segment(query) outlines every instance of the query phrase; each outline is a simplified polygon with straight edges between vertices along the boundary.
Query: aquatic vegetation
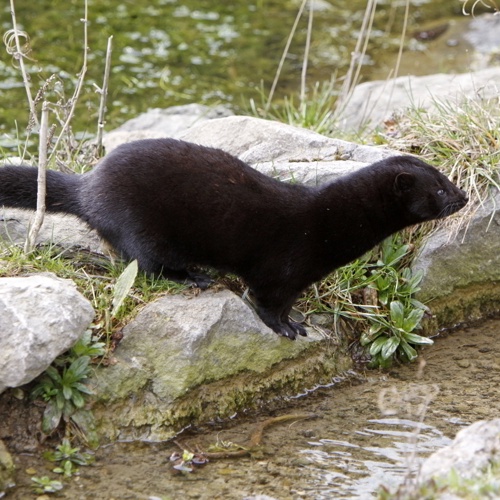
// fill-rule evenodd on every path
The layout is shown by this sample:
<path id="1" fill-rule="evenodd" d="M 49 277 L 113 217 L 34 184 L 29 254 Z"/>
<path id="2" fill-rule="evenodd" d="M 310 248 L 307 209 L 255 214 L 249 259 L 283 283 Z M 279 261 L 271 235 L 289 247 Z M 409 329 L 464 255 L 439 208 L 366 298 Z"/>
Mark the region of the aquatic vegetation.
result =
<path id="1" fill-rule="evenodd" d="M 70 440 L 68 438 L 64 438 L 61 444 L 57 446 L 56 451 L 48 451 L 43 454 L 44 457 L 52 462 L 57 462 L 60 464 L 53 471 L 53 472 L 64 475 L 64 477 L 70 477 L 79 471 L 76 466 L 88 465 L 94 461 L 94 457 L 91 453 L 80 452 L 80 447 L 72 447 Z"/>
<path id="2" fill-rule="evenodd" d="M 54 493 L 63 489 L 63 485 L 61 481 L 51 479 L 47 476 L 43 476 L 41 477 L 32 477 L 31 479 L 34 483 L 33 488 L 34 492 L 39 494 Z"/>

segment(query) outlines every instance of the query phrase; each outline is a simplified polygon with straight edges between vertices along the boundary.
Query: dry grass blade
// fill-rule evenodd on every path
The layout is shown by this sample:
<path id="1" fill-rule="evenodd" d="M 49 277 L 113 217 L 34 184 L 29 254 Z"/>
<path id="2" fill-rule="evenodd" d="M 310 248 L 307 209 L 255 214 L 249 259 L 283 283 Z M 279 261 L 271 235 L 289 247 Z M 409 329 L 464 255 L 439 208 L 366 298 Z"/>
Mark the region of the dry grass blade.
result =
<path id="1" fill-rule="evenodd" d="M 438 165 L 448 176 L 451 180 L 466 190 L 472 202 L 468 204 L 460 219 L 450 219 L 450 223 L 459 220 L 461 224 L 466 223 L 478 207 L 485 204 L 500 188 L 500 98 L 486 100 L 465 98 L 460 102 L 442 101 L 434 100 L 434 110 L 410 109 L 404 116 L 396 117 L 396 133 L 387 138 L 389 146 L 395 149 L 416 154 Z"/>
<path id="2" fill-rule="evenodd" d="M 476 0 L 472 2 L 472 6 L 470 12 L 467 11 L 467 7 L 470 2 L 467 0 L 460 0 L 463 2 L 462 11 L 463 15 L 474 15 L 475 8 L 479 5 L 488 9 L 493 9 L 496 13 L 500 11 L 499 5 L 493 0 L 486 1 L 482 0 Z"/>
<path id="3" fill-rule="evenodd" d="M 87 64 L 89 48 L 88 47 L 88 0 L 85 0 L 84 5 L 84 16 L 81 20 L 84 26 L 83 33 L 83 58 L 82 67 L 80 71 L 75 89 L 73 95 L 69 101 L 70 107 L 61 131 L 55 142 L 49 161 L 50 161 L 57 151 L 60 143 L 68 130 L 75 111 L 79 96 L 83 87 L 85 77 L 87 70 Z"/>
<path id="4" fill-rule="evenodd" d="M 352 55 L 349 68 L 337 101 L 336 110 L 337 115 L 341 114 L 350 98 L 359 79 L 363 59 L 366 53 L 368 43 L 374 19 L 377 4 L 377 0 L 369 0 L 366 8 L 362 24 L 355 48 Z"/>
<path id="5" fill-rule="evenodd" d="M 289 51 L 291 43 L 295 34 L 299 21 L 302 16 L 303 12 L 308 0 L 302 0 L 299 10 L 296 17 L 291 31 L 288 38 L 281 58 L 278 67 L 269 95 L 265 108 L 265 112 L 267 113 L 271 105 L 275 90 L 277 86 L 281 73 L 284 63 Z"/>

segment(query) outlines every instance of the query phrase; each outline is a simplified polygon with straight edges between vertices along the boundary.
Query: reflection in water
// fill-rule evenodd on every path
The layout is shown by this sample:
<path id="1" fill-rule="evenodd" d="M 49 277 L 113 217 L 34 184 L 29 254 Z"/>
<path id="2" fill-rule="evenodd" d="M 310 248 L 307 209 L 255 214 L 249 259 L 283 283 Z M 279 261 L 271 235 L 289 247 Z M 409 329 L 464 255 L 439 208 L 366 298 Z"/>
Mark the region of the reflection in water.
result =
<path id="1" fill-rule="evenodd" d="M 315 498 L 334 498 L 338 499 L 359 498 L 375 498 L 374 490 L 381 484 L 393 487 L 399 484 L 408 472 L 415 472 L 422 460 L 432 452 L 452 442 L 435 427 L 406 419 L 389 418 L 387 419 L 370 419 L 362 430 L 352 430 L 350 441 L 325 438 L 307 443 L 312 447 L 301 452 L 311 463 L 310 469 L 316 488 Z M 374 444 L 366 446 L 367 441 Z"/>

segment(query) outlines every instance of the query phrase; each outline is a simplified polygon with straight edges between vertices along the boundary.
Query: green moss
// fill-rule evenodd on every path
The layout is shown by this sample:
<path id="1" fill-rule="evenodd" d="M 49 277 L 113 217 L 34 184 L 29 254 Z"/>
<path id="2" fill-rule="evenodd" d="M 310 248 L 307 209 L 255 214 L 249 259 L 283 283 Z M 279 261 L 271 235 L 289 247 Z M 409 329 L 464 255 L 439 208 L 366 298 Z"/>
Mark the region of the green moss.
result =
<path id="1" fill-rule="evenodd" d="M 344 373 L 353 366 L 346 346 L 333 348 L 326 340 L 297 358 L 281 361 L 263 374 L 247 370 L 221 380 L 205 383 L 191 389 L 173 402 L 168 402 L 156 397 L 149 391 L 140 391 L 132 396 L 115 400 L 111 403 L 102 399 L 94 403 L 93 408 L 99 430 L 104 437 L 112 440 L 121 437 L 149 440 L 166 440 L 172 438 L 179 430 L 188 425 L 193 425 L 219 418 L 228 418 L 235 413 L 264 406 L 270 408 L 286 397 L 293 396 L 311 389 L 318 385 L 329 384 L 334 376 Z"/>
<path id="2" fill-rule="evenodd" d="M 0 439 L 0 496 L 2 496 L 1 494 L 14 485 L 14 475 L 15 469 L 13 460 L 11 456 L 2 441 Z"/>

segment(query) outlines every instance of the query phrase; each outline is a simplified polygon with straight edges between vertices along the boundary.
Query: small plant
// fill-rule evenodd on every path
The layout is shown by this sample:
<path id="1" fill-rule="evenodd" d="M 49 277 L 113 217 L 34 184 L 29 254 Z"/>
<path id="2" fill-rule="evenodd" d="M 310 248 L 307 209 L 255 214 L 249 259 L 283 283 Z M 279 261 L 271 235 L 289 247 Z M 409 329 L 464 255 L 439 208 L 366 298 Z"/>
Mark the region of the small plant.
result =
<path id="1" fill-rule="evenodd" d="M 34 483 L 33 488 L 34 492 L 39 494 L 54 493 L 63 489 L 63 484 L 57 480 L 53 480 L 46 476 L 41 477 L 32 477 L 31 479 Z"/>
<path id="2" fill-rule="evenodd" d="M 45 458 L 53 462 L 60 462 L 59 466 L 52 470 L 56 473 L 62 474 L 66 477 L 70 477 L 79 471 L 76 466 L 88 465 L 93 462 L 94 456 L 89 453 L 81 453 L 79 447 L 72 448 L 69 438 L 64 438 L 62 444 L 58 445 L 55 451 L 50 451 L 43 454 Z"/>
<path id="3" fill-rule="evenodd" d="M 44 413 L 42 424 L 42 429 L 44 433 L 49 434 L 53 432 L 59 425 L 63 417 L 65 421 L 69 421 L 77 410 L 84 408 L 85 400 L 84 395 L 93 393 L 83 382 L 88 376 L 90 372 L 89 362 L 90 364 L 90 356 L 81 356 L 60 370 L 55 366 L 50 366 L 45 372 L 40 381 L 32 392 L 32 398 L 41 397 L 47 404 Z"/>
<path id="4" fill-rule="evenodd" d="M 431 339 L 412 333 L 419 326 L 425 311 L 418 308 L 405 308 L 403 304 L 399 301 L 391 301 L 389 316 L 384 316 L 372 318 L 372 325 L 367 333 L 362 335 L 360 340 L 361 346 L 369 346 L 368 351 L 372 358 L 371 364 L 374 366 L 387 366 L 390 362 L 391 358 L 398 349 L 401 355 L 409 361 L 413 361 L 417 356 L 417 352 L 410 344 L 424 345 L 434 343 Z"/>
<path id="5" fill-rule="evenodd" d="M 208 463 L 208 459 L 201 453 L 194 453 L 188 450 L 182 449 L 182 454 L 175 452 L 170 456 L 170 460 L 173 464 L 172 466 L 174 470 L 184 473 L 188 473 L 193 472 L 195 466 L 202 466 Z"/>
<path id="6" fill-rule="evenodd" d="M 93 338 L 92 334 L 92 330 L 88 329 L 83 335 L 70 350 L 67 359 L 73 361 L 80 357 L 86 356 L 90 358 L 99 357 L 106 355 L 106 345 L 105 343 Z"/>
<path id="7" fill-rule="evenodd" d="M 50 434 L 58 427 L 62 419 L 67 422 L 75 417 L 76 413 L 84 411 L 85 399 L 86 395 L 92 394 L 91 390 L 83 383 L 90 373 L 90 363 L 92 357 L 105 355 L 105 343 L 93 340 L 91 330 L 88 330 L 68 353 L 57 358 L 52 365 L 45 372 L 31 394 L 33 398 L 41 397 L 47 404 L 44 413 L 42 424 L 43 433 Z"/>
<path id="8" fill-rule="evenodd" d="M 336 322 L 342 318 L 353 323 L 357 330 L 361 330 L 360 342 L 371 358 L 371 366 L 389 367 L 394 357 L 411 361 L 418 355 L 413 345 L 432 344 L 432 340 L 414 333 L 419 327 L 427 308 L 414 298 L 423 276 L 421 272 L 413 272 L 409 267 L 414 246 L 404 242 L 405 236 L 398 234 L 387 239 L 376 249 L 350 264 L 339 269 L 320 284 L 315 290 L 315 297 L 307 296 L 301 307 L 308 312 L 333 312 Z"/>

